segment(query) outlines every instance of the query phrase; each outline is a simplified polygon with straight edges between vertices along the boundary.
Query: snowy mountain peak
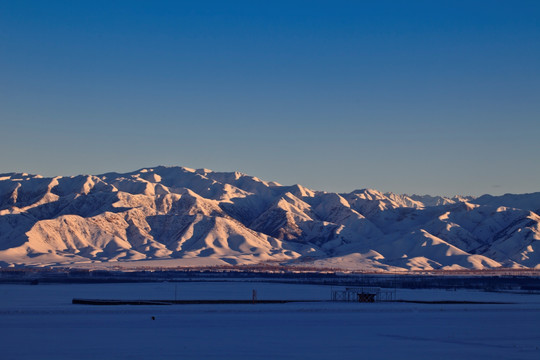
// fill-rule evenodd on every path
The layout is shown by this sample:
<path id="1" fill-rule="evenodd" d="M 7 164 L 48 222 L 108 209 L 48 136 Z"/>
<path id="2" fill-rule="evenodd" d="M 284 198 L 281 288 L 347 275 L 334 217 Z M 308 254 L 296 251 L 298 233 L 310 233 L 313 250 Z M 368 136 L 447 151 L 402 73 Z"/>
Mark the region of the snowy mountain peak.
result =
<path id="1" fill-rule="evenodd" d="M 300 185 L 285 186 L 237 172 L 216 172 L 206 169 L 159 166 L 143 168 L 132 172 L 45 178 L 24 173 L 8 173 L 0 175 L 0 266 L 39 266 L 102 263 L 112 261 L 144 266 L 145 261 L 164 261 L 175 266 L 186 264 L 224 265 L 275 262 L 287 265 L 340 266 L 351 269 L 479 269 L 503 266 L 540 268 L 540 193 L 513 195 L 451 198 L 425 195 L 404 195 L 367 189 L 340 194 L 311 190 Z"/>

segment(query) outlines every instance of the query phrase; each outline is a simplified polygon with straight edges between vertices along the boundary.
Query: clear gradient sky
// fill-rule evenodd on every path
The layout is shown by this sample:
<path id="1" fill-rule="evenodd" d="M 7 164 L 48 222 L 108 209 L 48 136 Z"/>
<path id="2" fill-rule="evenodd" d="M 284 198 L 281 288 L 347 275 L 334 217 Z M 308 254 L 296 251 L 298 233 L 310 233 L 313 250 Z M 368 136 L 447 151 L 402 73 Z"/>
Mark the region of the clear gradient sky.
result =
<path id="1" fill-rule="evenodd" d="M 129 171 L 162 164 L 241 172 L 286 184 L 300 183 L 312 189 L 343 192 L 367 187 L 400 193 L 481 195 L 540 191 L 540 1 L 204 1 L 0 1 L 0 172 L 23 171 L 47 176 Z"/>

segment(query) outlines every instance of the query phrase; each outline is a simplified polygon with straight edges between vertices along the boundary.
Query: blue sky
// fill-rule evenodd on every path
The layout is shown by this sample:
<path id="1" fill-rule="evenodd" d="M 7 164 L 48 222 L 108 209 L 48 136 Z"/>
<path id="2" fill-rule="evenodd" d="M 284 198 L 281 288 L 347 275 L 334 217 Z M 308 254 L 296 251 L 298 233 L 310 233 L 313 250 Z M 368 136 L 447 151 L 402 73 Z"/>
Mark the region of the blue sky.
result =
<path id="1" fill-rule="evenodd" d="M 540 1 L 45 1 L 0 1 L 0 118 L 2 131 L 0 172 L 22 171 L 50 176 L 125 171 L 162 164 L 241 172 L 286 184 L 299 183 L 315 189 L 342 192 L 367 187 L 402 193 L 454 194 L 519 193 L 540 191 Z"/>

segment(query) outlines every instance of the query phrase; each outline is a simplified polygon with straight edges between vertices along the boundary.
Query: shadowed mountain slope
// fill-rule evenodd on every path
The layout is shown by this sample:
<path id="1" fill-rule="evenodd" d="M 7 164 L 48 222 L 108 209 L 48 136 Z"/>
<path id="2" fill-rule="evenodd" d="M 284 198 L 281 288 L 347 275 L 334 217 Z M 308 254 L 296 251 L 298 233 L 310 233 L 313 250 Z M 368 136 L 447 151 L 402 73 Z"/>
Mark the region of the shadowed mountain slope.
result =
<path id="1" fill-rule="evenodd" d="M 479 269 L 501 267 L 519 267 L 540 268 L 540 193 L 516 195 L 470 197 L 410 196 L 365 189 L 343 194 L 313 191 L 300 185 L 284 186 L 236 172 L 226 173 L 208 170 L 158 166 L 123 174 L 115 173 L 46 178 L 36 175 L 14 173 L 0 174 L 0 266 L 44 266 L 132 262 L 137 266 L 161 261 L 168 266 L 277 263 L 282 264 L 373 270 L 414 269 Z"/>

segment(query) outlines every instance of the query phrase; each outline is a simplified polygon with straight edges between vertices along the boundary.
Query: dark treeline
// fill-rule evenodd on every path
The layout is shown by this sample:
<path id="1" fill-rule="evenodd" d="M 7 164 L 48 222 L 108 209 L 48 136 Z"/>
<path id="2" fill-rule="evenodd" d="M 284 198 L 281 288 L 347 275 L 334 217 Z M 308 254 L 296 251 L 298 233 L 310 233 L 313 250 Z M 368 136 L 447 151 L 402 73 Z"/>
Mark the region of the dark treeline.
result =
<path id="1" fill-rule="evenodd" d="M 409 288 L 413 289 L 430 288 L 456 289 L 460 288 L 475 289 L 490 291 L 519 290 L 529 292 L 540 292 L 540 275 L 538 271 L 530 271 L 506 269 L 499 272 L 494 271 L 484 272 L 474 271 L 468 272 L 460 271 L 456 272 L 444 271 L 393 273 L 345 273 L 337 271 L 302 268 L 289 268 L 278 266 L 235 266 L 226 268 L 174 269 L 145 269 L 131 270 L 117 269 L 105 270 L 54 268 L 8 268 L 0 269 L 0 283 L 25 283 L 29 284 L 56 283 L 111 283 L 134 282 L 153 282 L 172 281 L 176 282 L 195 281 L 265 281 L 342 286 L 374 286 L 388 288 Z"/>

